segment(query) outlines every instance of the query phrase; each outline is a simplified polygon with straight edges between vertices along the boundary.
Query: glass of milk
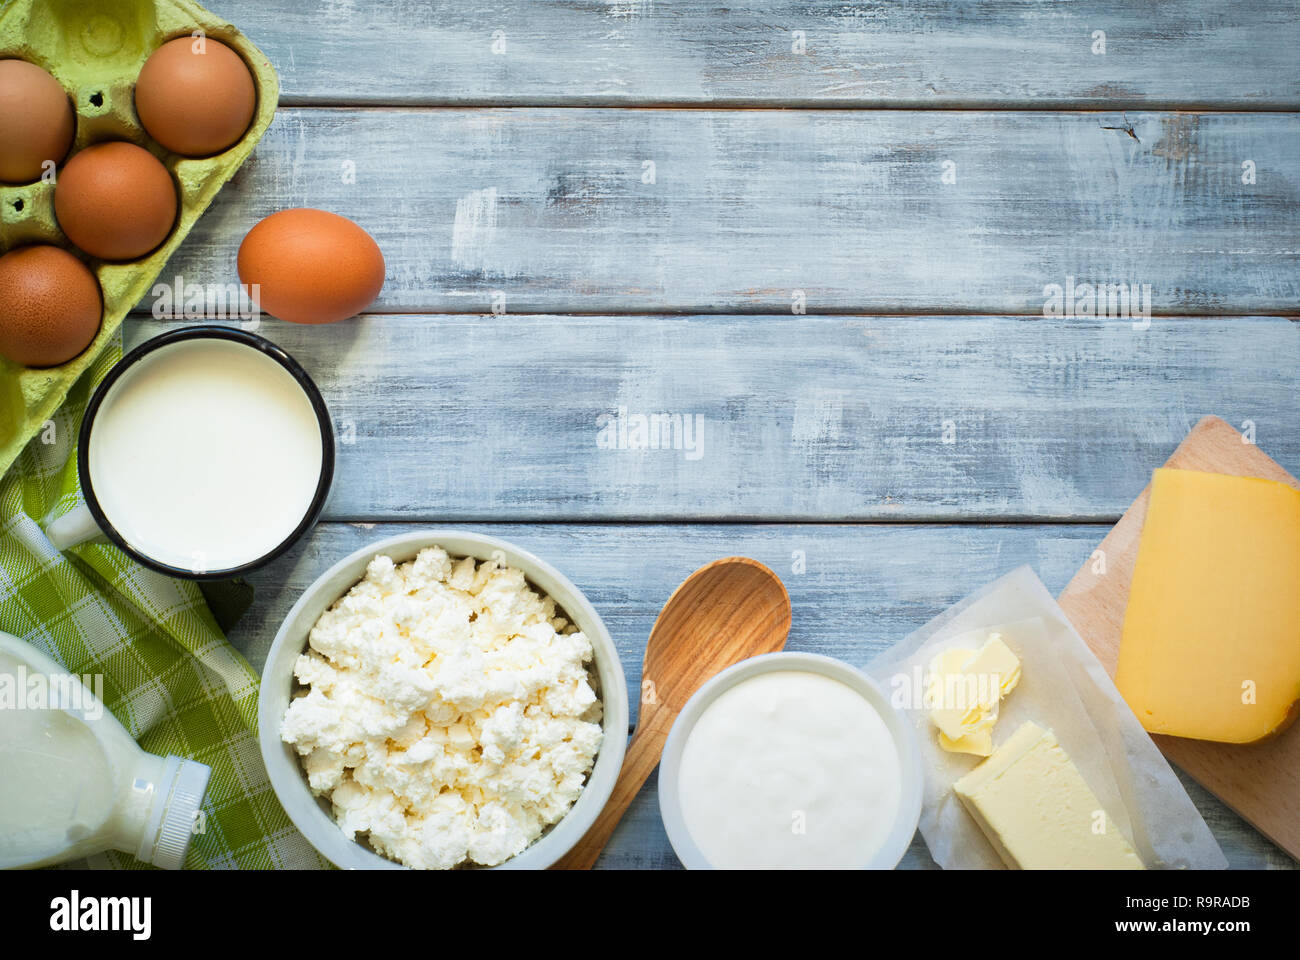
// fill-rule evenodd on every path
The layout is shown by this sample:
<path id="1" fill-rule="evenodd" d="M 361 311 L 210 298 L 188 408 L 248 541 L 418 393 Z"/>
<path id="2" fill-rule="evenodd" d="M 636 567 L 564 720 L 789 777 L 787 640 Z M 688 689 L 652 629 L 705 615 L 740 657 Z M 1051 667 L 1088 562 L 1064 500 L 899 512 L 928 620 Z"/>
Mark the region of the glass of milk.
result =
<path id="1" fill-rule="evenodd" d="M 191 579 L 222 579 L 240 575 L 281 555 L 313 525 L 324 506 L 333 476 L 334 440 L 330 417 L 319 391 L 304 370 L 284 351 L 262 337 L 239 329 L 197 325 L 162 334 L 132 350 L 103 380 L 88 406 L 79 435 L 78 468 L 85 504 L 46 525 L 46 534 L 60 551 L 96 537 L 106 537 L 138 562 L 167 575 Z"/>

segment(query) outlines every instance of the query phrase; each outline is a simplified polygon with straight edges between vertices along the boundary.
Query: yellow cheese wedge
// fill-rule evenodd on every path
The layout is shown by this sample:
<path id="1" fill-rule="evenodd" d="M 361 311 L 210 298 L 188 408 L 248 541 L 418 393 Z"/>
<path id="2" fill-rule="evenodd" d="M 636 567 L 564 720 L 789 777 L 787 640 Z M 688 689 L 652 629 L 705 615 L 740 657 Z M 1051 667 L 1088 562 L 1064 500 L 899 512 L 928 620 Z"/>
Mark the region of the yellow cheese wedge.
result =
<path id="1" fill-rule="evenodd" d="M 1300 697 L 1300 491 L 1274 481 L 1162 468 L 1155 472 L 1124 624 L 1115 684 L 1148 732 L 1238 744 L 1256 742 L 1282 731 L 1295 718 Z"/>
<path id="2" fill-rule="evenodd" d="M 955 783 L 953 789 L 1007 866 L 1014 869 L 1144 869 L 1144 865 L 1118 827 L 1114 825 L 1096 797 L 1052 733 L 1028 721 L 986 760 Z"/>

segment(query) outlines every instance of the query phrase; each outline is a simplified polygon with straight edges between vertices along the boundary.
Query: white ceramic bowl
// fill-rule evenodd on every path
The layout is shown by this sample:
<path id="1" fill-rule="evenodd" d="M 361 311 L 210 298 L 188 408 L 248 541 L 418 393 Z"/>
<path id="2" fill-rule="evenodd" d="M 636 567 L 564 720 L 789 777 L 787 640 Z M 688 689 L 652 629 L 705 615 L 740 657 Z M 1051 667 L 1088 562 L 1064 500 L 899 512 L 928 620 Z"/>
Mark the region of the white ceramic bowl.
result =
<path id="1" fill-rule="evenodd" d="M 816 673 L 844 683 L 867 700 L 884 720 L 899 755 L 902 775 L 902 789 L 898 813 L 886 841 L 869 862 L 861 865 L 865 869 L 891 869 L 896 866 L 913 839 L 919 820 L 923 790 L 921 756 L 911 725 L 890 704 L 887 695 L 865 674 L 843 662 L 826 656 L 795 652 L 780 652 L 754 657 L 731 666 L 706 682 L 688 701 L 676 719 L 667 740 L 659 768 L 658 784 L 659 806 L 668 837 L 679 858 L 688 869 L 713 869 L 711 865 L 689 834 L 680 806 L 679 773 L 684 746 L 695 724 L 706 708 L 722 693 L 741 682 L 763 673 L 778 671 L 795 671 Z"/>
<path id="2" fill-rule="evenodd" d="M 324 611 L 363 578 L 367 564 L 376 554 L 386 554 L 398 563 L 414 558 L 420 550 L 437 544 L 454 557 L 497 558 L 509 566 L 522 570 L 533 587 L 550 597 L 592 642 L 603 707 L 604 740 L 585 788 L 567 814 L 532 845 L 496 869 L 545 869 L 564 855 L 585 834 L 607 802 L 623 762 L 628 730 L 628 696 L 621 664 L 610 635 L 593 606 L 573 584 L 549 564 L 505 541 L 477 534 L 437 529 L 398 535 L 361 548 L 326 571 L 306 591 L 290 611 L 275 638 L 264 667 L 259 702 L 260 749 L 276 795 L 297 828 L 322 855 L 339 867 L 353 869 L 405 869 L 402 865 L 377 854 L 362 843 L 348 839 L 334 821 L 326 800 L 316 798 L 310 791 L 295 749 L 281 741 L 279 731 L 294 685 L 293 664 L 306 647 L 309 630 Z"/>

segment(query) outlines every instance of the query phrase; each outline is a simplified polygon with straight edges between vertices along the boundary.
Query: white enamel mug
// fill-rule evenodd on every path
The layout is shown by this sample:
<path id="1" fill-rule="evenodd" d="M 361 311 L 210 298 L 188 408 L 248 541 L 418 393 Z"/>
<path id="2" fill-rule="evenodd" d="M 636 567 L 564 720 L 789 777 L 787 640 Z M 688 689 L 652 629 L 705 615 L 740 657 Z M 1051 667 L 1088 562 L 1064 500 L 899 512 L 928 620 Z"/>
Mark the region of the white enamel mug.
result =
<path id="1" fill-rule="evenodd" d="M 170 576 L 203 581 L 236 577 L 282 555 L 316 522 L 325 504 L 333 476 L 335 452 L 331 419 L 320 392 L 302 367 L 282 349 L 257 334 L 224 326 L 193 326 L 162 334 L 133 349 L 108 374 L 88 404 L 78 437 L 78 472 L 85 503 L 44 525 L 47 536 L 60 552 L 88 540 L 106 538 L 139 563 Z"/>

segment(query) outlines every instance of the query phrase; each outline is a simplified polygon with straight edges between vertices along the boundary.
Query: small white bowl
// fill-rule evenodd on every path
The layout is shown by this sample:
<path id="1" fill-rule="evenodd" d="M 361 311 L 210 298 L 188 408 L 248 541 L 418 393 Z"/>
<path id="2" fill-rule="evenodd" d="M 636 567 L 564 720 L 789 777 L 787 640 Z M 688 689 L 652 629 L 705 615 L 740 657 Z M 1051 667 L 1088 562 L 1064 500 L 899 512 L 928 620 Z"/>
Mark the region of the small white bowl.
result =
<path id="1" fill-rule="evenodd" d="M 361 548 L 327 570 L 306 591 L 290 611 L 275 638 L 264 667 L 258 708 L 260 748 L 275 794 L 297 828 L 320 853 L 337 866 L 347 869 L 407 869 L 401 864 L 381 856 L 362 843 L 348 839 L 336 823 L 325 800 L 312 795 L 294 748 L 280 740 L 280 728 L 295 684 L 294 663 L 307 646 L 308 633 L 323 612 L 363 578 L 369 561 L 377 554 L 386 554 L 399 563 L 412 559 L 424 548 L 441 545 L 452 557 L 494 558 L 523 572 L 533 587 L 551 598 L 591 641 L 603 705 L 604 739 L 586 785 L 573 807 L 536 842 L 495 869 L 545 869 L 566 854 L 592 825 L 609 798 L 623 762 L 627 738 L 629 709 L 625 678 L 616 649 L 598 613 L 579 589 L 549 564 L 506 541 L 471 533 L 437 529 L 398 535 Z"/>
<path id="2" fill-rule="evenodd" d="M 659 765 L 658 788 L 659 806 L 668 837 L 678 857 L 688 869 L 709 869 L 713 868 L 689 834 L 680 805 L 679 776 L 683 750 L 693 727 L 706 708 L 725 691 L 757 675 L 775 671 L 795 671 L 820 674 L 845 684 L 867 700 L 884 721 L 899 755 L 902 775 L 902 790 L 897 816 L 887 839 L 868 863 L 862 864 L 863 869 L 893 869 L 912 841 L 919 821 L 923 792 L 922 759 L 912 728 L 898 711 L 891 706 L 887 695 L 865 674 L 843 662 L 826 656 L 797 652 L 779 652 L 750 658 L 728 668 L 706 682 L 688 701 L 673 724 Z"/>

